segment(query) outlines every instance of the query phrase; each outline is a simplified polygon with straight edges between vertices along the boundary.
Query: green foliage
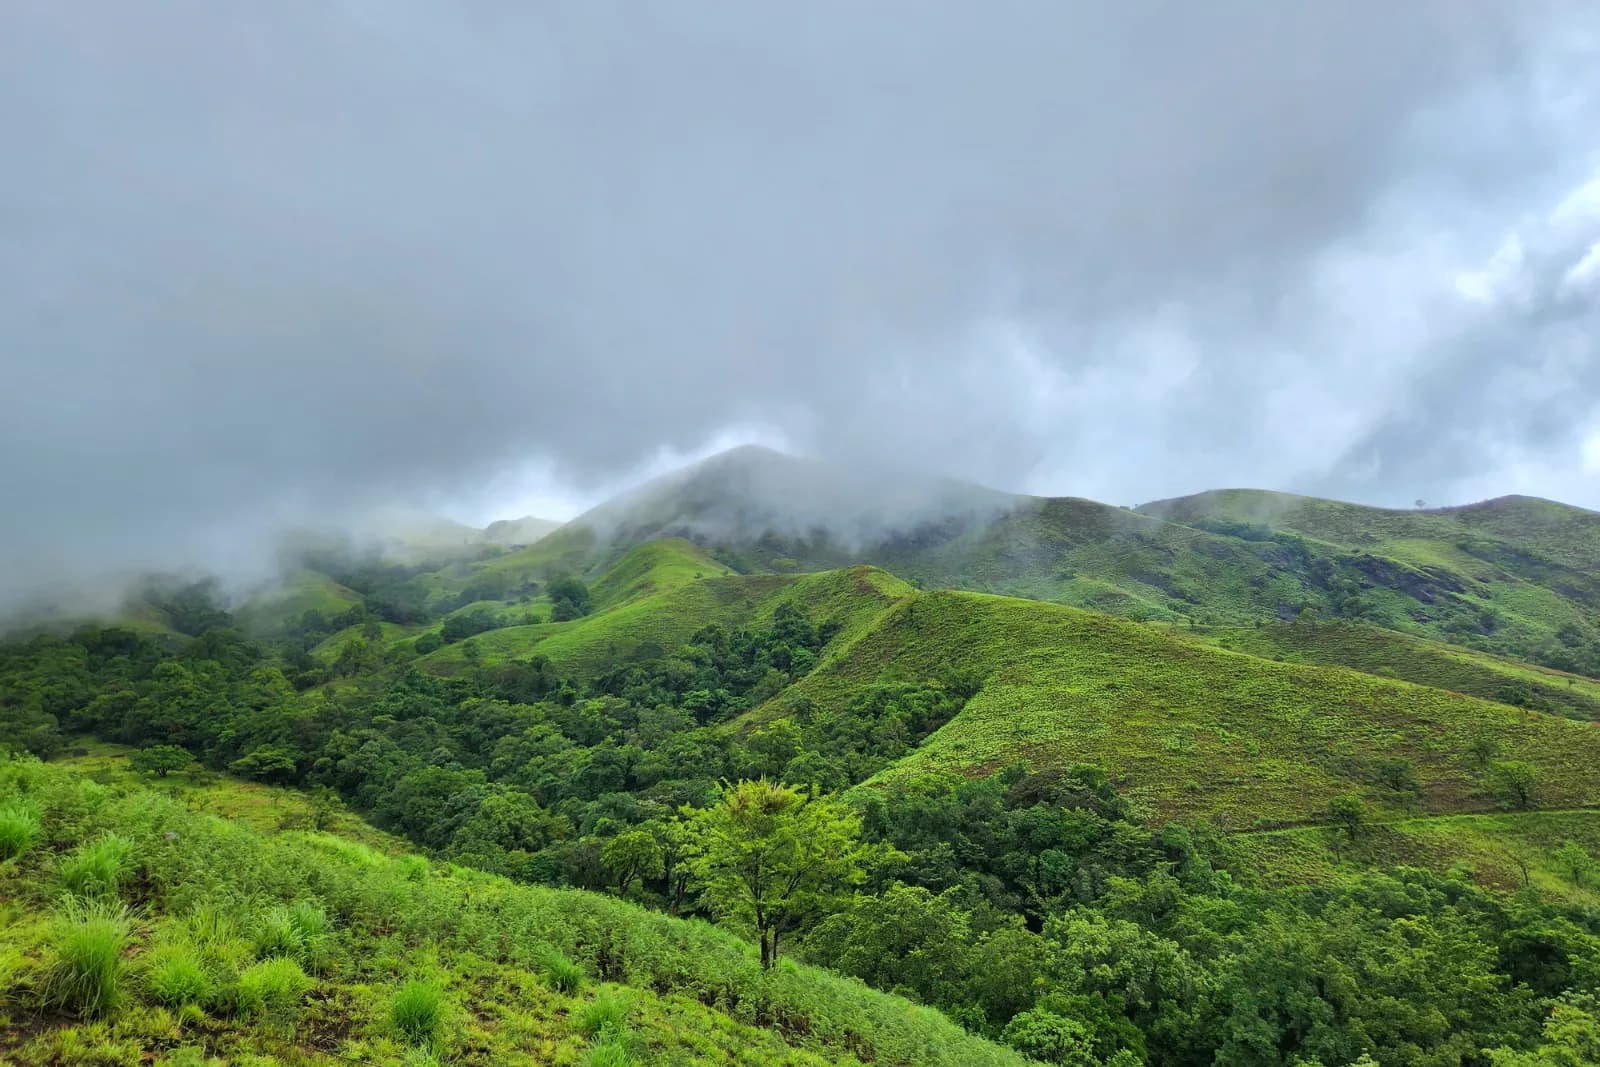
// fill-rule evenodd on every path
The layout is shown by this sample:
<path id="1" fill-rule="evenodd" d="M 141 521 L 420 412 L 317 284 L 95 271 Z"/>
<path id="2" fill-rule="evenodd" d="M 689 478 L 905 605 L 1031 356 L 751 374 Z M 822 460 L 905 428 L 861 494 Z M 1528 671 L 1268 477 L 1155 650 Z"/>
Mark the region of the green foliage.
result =
<path id="1" fill-rule="evenodd" d="M 443 1019 L 444 1005 L 443 991 L 436 982 L 420 979 L 410 979 L 400 986 L 391 1000 L 389 1015 L 391 1023 L 406 1041 L 414 1045 L 426 1045 L 431 1043 L 437 1035 Z"/>
<path id="2" fill-rule="evenodd" d="M 1099 1067 L 1099 1061 L 1093 1054 L 1089 1034 L 1082 1024 L 1044 1009 L 1018 1013 L 1005 1027 L 1002 1037 L 1005 1042 L 1031 1058 L 1044 1063 L 1069 1065 L 1073 1067 Z"/>
<path id="3" fill-rule="evenodd" d="M 593 1044 L 584 1061 L 586 1067 L 637 1067 L 640 1062 L 633 1052 L 630 1042 L 622 1036 L 608 1035 L 599 1039 Z"/>
<path id="4" fill-rule="evenodd" d="M 602 990 L 577 1013 L 577 1026 L 580 1032 L 589 1037 L 608 1037 L 626 1034 L 628 1027 L 628 1022 L 631 1009 L 626 999 L 610 990 Z"/>
<path id="5" fill-rule="evenodd" d="M 83 897 L 115 896 L 133 874 L 133 843 L 127 838 L 117 833 L 106 833 L 82 845 L 61 861 L 59 873 L 62 886 L 68 893 Z"/>
<path id="6" fill-rule="evenodd" d="M 158 1002 L 174 1008 L 190 1005 L 204 1005 L 210 1002 L 214 993 L 213 983 L 202 956 L 188 944 L 167 945 L 155 951 L 148 963 L 144 981 L 145 986 L 152 998 Z"/>
<path id="7" fill-rule="evenodd" d="M 243 756 L 229 763 L 229 769 L 238 775 L 267 782 L 280 783 L 292 780 L 297 771 L 298 763 L 296 752 L 287 746 L 279 744 L 264 744 L 254 748 Z"/>
<path id="8" fill-rule="evenodd" d="M 251 965 L 240 973 L 232 991 L 232 1000 L 235 1011 L 245 1018 L 262 1017 L 281 1023 L 293 1018 L 298 1011 L 304 997 L 315 984 L 295 960 L 278 955 Z"/>
<path id="9" fill-rule="evenodd" d="M 1580 887 L 1586 887 L 1600 880 L 1600 865 L 1590 853 L 1576 842 L 1568 841 L 1562 844 L 1551 853 L 1551 859 L 1568 879 Z"/>
<path id="10" fill-rule="evenodd" d="M 590 612 L 590 592 L 587 586 L 578 578 L 571 576 L 562 576 L 552 580 L 547 584 L 546 593 L 552 603 L 551 622 L 563 622 L 581 618 Z"/>
<path id="11" fill-rule="evenodd" d="M 1519 809 L 1528 809 L 1532 804 L 1539 771 L 1531 762 L 1520 760 L 1510 760 L 1494 763 L 1492 769 L 1503 794 L 1512 805 Z"/>
<path id="12" fill-rule="evenodd" d="M 130 757 L 130 763 L 136 770 L 163 778 L 176 771 L 185 770 L 194 763 L 194 756 L 186 749 L 173 745 L 153 745 L 142 748 Z"/>
<path id="13" fill-rule="evenodd" d="M 1493 1067 L 1587 1067 L 1600 1062 L 1600 998 L 1592 993 L 1568 992 L 1557 999 L 1544 1023 L 1541 1043 L 1534 1049 L 1527 1051 L 1505 1048 L 1489 1050 L 1489 1060 Z"/>
<path id="14" fill-rule="evenodd" d="M 274 905 L 257 916 L 253 927 L 252 938 L 256 953 L 263 958 L 283 957 L 314 969 L 323 964 L 330 947 L 331 926 L 325 911 L 316 901 L 298 900 L 288 905 Z"/>
<path id="15" fill-rule="evenodd" d="M 723 787 L 716 803 L 693 816 L 690 865 L 701 884 L 701 896 L 716 915 L 752 926 L 757 934 L 763 968 L 776 964 L 782 936 L 802 930 L 843 905 L 849 890 L 863 879 L 865 850 L 860 841 L 860 818 L 833 800 L 757 779 Z"/>
<path id="16" fill-rule="evenodd" d="M 29 851 L 38 839 L 41 831 L 41 826 L 38 814 L 31 806 L 14 799 L 0 807 L 0 861 L 14 859 Z"/>
<path id="17" fill-rule="evenodd" d="M 1343 831 L 1350 840 L 1355 841 L 1365 832 L 1370 818 L 1366 804 L 1358 794 L 1346 794 L 1334 798 L 1329 804 L 1328 815 L 1331 821 Z"/>
<path id="18" fill-rule="evenodd" d="M 488 608 L 475 608 L 470 610 L 451 614 L 445 619 L 439 632 L 440 638 L 446 643 L 459 641 L 497 628 L 504 625 L 498 613 Z M 424 651 L 419 640 L 418 652 Z"/>
<path id="19" fill-rule="evenodd" d="M 48 984 L 52 1000 L 81 1015 L 102 1016 L 116 1009 L 124 997 L 125 968 L 122 957 L 131 933 L 131 916 L 124 905 L 103 901 L 70 898 L 63 902 L 49 927 L 49 948 L 51 959 L 48 974 Z"/>
<path id="20" fill-rule="evenodd" d="M 542 975 L 545 984 L 555 990 L 569 996 L 578 992 L 584 985 L 586 978 L 583 968 L 558 951 L 551 949 L 545 952 L 542 962 Z"/>
<path id="21" fill-rule="evenodd" d="M 645 830 L 630 830 L 617 835 L 603 846 L 600 856 L 601 863 L 616 881 L 618 895 L 626 897 L 630 886 L 637 877 L 656 878 L 664 872 L 663 852 L 654 835 Z"/>
<path id="22" fill-rule="evenodd" d="M 1385 787 L 1397 793 L 1415 793 L 1419 791 L 1419 786 L 1412 763 L 1405 759 L 1390 758 L 1379 761 L 1376 770 L 1376 776 L 1379 783 Z"/>

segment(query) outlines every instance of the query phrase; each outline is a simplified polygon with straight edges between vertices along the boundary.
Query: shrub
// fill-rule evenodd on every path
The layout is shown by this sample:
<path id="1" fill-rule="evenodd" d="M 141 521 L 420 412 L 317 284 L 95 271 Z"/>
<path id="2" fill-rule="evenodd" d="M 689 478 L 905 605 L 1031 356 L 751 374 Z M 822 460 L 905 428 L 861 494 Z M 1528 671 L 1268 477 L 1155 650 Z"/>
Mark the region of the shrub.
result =
<path id="1" fill-rule="evenodd" d="M 50 928 L 49 943 L 54 958 L 48 978 L 53 1000 L 84 1015 L 102 1015 L 114 1010 L 121 1000 L 124 971 L 122 956 L 132 928 L 129 913 L 123 905 L 97 900 L 67 899 Z"/>
<path id="2" fill-rule="evenodd" d="M 190 946 L 170 946 L 159 950 L 154 954 L 146 975 L 146 987 L 153 999 L 170 1007 L 205 1004 L 212 996 L 212 982 L 199 955 Z"/>
<path id="3" fill-rule="evenodd" d="M 115 895 L 132 873 L 132 844 L 126 837 L 113 833 L 105 833 L 94 841 L 83 844 L 61 863 L 60 874 L 64 888 L 74 895 L 86 897 Z"/>
<path id="4" fill-rule="evenodd" d="M 0 809 L 0 860 L 12 859 L 27 852 L 37 840 L 41 830 L 41 824 L 37 813 L 20 803 L 13 802 Z"/>
<path id="5" fill-rule="evenodd" d="M 584 1035 L 592 1037 L 622 1034 L 626 1032 L 629 1010 L 629 1005 L 624 999 L 608 991 L 602 991 L 579 1012 L 577 1025 Z"/>
<path id="6" fill-rule="evenodd" d="M 582 968 L 559 952 L 552 950 L 544 958 L 542 971 L 546 984 L 563 994 L 572 995 L 581 989 L 584 983 L 585 976 Z"/>
<path id="7" fill-rule="evenodd" d="M 629 1043 L 619 1035 L 609 1035 L 596 1041 L 591 1048 L 585 1063 L 586 1067 L 636 1067 L 638 1061 L 634 1055 Z"/>
<path id="8" fill-rule="evenodd" d="M 257 955 L 263 958 L 283 957 L 314 968 L 325 960 L 331 928 L 327 915 L 319 903 L 298 901 L 289 905 L 276 905 L 259 916 L 254 925 L 252 938 Z"/>
<path id="9" fill-rule="evenodd" d="M 241 973 L 233 991 L 234 1007 L 238 1014 L 245 1017 L 263 1015 L 280 1018 L 292 1014 L 314 983 L 294 959 L 275 957 L 254 964 Z"/>
<path id="10" fill-rule="evenodd" d="M 1098 1061 L 1092 1056 L 1092 1043 L 1087 1029 L 1080 1023 L 1043 1009 L 1021 1012 L 1010 1020 L 1003 1031 L 1003 1041 L 1031 1058 L 1048 1063 L 1085 1067 Z"/>
<path id="11" fill-rule="evenodd" d="M 215 905 L 206 904 L 195 907 L 185 918 L 183 924 L 188 940 L 211 973 L 231 976 L 250 962 L 252 955 L 251 946 L 239 936 L 238 925 L 233 914 Z"/>
<path id="12" fill-rule="evenodd" d="M 390 1007 L 390 1019 L 395 1028 L 410 1044 L 421 1045 L 431 1043 L 442 1021 L 443 995 L 438 985 L 427 980 L 413 979 L 403 984 L 396 993 Z"/>

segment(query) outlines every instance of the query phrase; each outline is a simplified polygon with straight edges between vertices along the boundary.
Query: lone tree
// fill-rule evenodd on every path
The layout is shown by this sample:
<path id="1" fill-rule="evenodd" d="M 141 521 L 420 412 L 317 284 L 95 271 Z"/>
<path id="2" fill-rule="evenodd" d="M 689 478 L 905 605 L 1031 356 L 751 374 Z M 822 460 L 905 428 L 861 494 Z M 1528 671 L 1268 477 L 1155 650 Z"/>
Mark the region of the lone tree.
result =
<path id="1" fill-rule="evenodd" d="M 1537 770 L 1532 764 L 1525 761 L 1512 760 L 1494 763 L 1495 774 L 1505 794 L 1519 810 L 1526 810 L 1531 806 L 1537 774 Z"/>
<path id="2" fill-rule="evenodd" d="M 616 878 L 618 895 L 626 898 L 630 886 L 636 878 L 659 878 L 664 872 L 663 850 L 653 834 L 645 830 L 631 830 L 620 833 L 605 843 L 600 854 L 601 863 L 607 872 Z"/>
<path id="3" fill-rule="evenodd" d="M 1352 793 L 1335 797 L 1329 804 L 1328 813 L 1333 820 L 1347 835 L 1352 842 L 1362 835 L 1367 826 L 1367 813 L 1366 806 L 1359 795 Z"/>
<path id="4" fill-rule="evenodd" d="M 860 820 L 852 811 L 826 798 L 761 779 L 723 786 L 717 802 L 692 816 L 690 867 L 701 886 L 701 899 L 719 917 L 752 924 L 757 934 L 763 968 L 772 968 L 778 959 L 781 937 L 809 926 L 842 907 L 851 888 L 862 881 L 865 848 L 860 839 Z"/>
<path id="5" fill-rule="evenodd" d="M 159 778 L 164 778 L 174 771 L 183 771 L 195 762 L 193 755 L 186 749 L 179 746 L 162 744 L 150 746 L 133 753 L 130 759 L 131 766 L 140 772 L 152 774 Z"/>

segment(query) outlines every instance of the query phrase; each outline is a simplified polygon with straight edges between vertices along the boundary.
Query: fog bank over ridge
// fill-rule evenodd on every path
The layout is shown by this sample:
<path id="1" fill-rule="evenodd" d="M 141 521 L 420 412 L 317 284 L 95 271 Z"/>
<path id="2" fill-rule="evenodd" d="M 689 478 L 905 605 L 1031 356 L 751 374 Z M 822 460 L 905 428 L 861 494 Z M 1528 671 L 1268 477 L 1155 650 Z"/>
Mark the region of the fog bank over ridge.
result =
<path id="1" fill-rule="evenodd" d="M 0 527 L 0 606 L 154 567 L 259 572 L 285 527 L 353 527 L 392 507 L 449 516 L 475 528 L 518 515 L 567 519 L 636 482 L 744 440 L 863 471 L 919 470 L 1000 490 L 1133 503 L 1226 485 L 1260 485 L 1397 507 L 1527 493 L 1600 507 L 1600 213 L 1600 11 L 1572 0 L 1268 6 L 1252 3 L 943 7 L 686 3 L 543 10 L 485 0 L 459 5 L 274 5 L 245 13 L 182 0 L 152 9 L 121 4 L 23 5 L 0 14 L 0 125 L 11 145 L 0 193 L 0 493 L 13 520 Z M 891 514 L 919 508 L 896 477 L 862 477 L 861 497 Z"/>

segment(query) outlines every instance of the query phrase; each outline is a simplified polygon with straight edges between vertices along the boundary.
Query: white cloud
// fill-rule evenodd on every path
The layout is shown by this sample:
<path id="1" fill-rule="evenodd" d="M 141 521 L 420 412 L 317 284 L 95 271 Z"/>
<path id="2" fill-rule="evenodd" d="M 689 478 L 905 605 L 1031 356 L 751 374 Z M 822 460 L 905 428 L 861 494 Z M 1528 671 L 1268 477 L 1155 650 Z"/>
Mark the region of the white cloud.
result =
<path id="1" fill-rule="evenodd" d="M 1581 468 L 1586 474 L 1600 475 L 1600 428 L 1597 428 L 1588 435 L 1583 444 L 1581 455 Z"/>
<path id="2" fill-rule="evenodd" d="M 1577 295 L 1584 290 L 1600 287 L 1600 241 L 1596 241 L 1589 248 L 1582 258 L 1565 273 L 1562 280 L 1562 295 Z"/>

